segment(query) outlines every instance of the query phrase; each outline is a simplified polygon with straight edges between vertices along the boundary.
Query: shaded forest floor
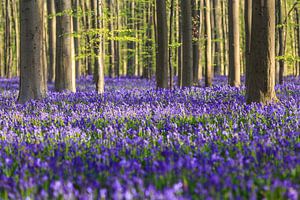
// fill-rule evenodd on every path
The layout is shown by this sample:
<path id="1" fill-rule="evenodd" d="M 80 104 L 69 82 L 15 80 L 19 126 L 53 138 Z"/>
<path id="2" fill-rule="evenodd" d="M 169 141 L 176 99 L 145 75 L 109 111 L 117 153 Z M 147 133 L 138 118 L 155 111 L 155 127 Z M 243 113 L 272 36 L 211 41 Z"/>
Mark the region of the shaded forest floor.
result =
<path id="1" fill-rule="evenodd" d="M 197 88 L 169 91 L 156 91 L 154 82 L 136 79 L 107 79 L 105 96 L 97 96 L 90 78 L 84 78 L 78 81 L 78 94 L 61 94 L 50 92 L 48 97 L 40 102 L 30 102 L 25 105 L 15 105 L 18 85 L 17 79 L 0 81 L 0 199 L 18 199 L 29 197 L 36 199 L 73 199 L 77 197 L 81 199 L 95 198 L 134 199 L 175 199 L 216 198 L 235 199 L 239 198 L 298 199 L 300 188 L 300 79 L 289 78 L 284 85 L 275 87 L 281 103 L 264 106 L 259 104 L 245 105 L 244 90 L 226 86 L 226 79 L 219 76 L 216 80 L 217 85 L 212 88 Z"/>

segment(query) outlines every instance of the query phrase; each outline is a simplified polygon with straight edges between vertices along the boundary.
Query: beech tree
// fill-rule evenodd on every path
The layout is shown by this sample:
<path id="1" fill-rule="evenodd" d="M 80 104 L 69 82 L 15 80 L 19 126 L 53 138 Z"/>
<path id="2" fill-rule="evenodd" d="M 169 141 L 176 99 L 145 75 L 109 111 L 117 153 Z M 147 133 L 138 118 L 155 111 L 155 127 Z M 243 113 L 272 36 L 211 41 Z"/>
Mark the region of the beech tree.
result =
<path id="1" fill-rule="evenodd" d="M 182 21 L 182 33 L 183 31 L 182 38 L 182 49 L 183 53 L 182 57 L 183 61 L 182 74 L 182 86 L 184 87 L 188 87 L 193 85 L 193 45 L 192 38 L 193 40 L 192 29 L 192 11 L 191 0 L 181 0 Z"/>
<path id="2" fill-rule="evenodd" d="M 275 0 L 253 0 L 253 7 L 252 26 L 254 27 L 251 32 L 251 39 L 250 60 L 249 79 L 248 85 L 246 91 L 246 95 L 247 103 L 257 102 L 266 103 L 276 100 L 275 85 Z"/>
<path id="3" fill-rule="evenodd" d="M 24 103 L 32 99 L 41 99 L 45 97 L 46 93 L 46 89 L 44 73 L 43 51 L 44 47 L 43 35 L 44 27 L 44 1 L 29 0 L 25 1 L 20 1 L 20 30 L 21 34 L 20 59 L 20 90 L 18 100 L 19 103 Z"/>
<path id="4" fill-rule="evenodd" d="M 98 40 L 95 41 L 94 48 L 94 53 L 96 56 L 94 70 L 94 79 L 96 86 L 96 92 L 99 94 L 103 94 L 104 92 L 104 47 L 103 34 L 98 34 L 96 35 Z M 92 6 L 96 12 L 94 14 L 92 22 L 93 22 L 93 28 L 95 29 L 100 28 L 98 29 L 103 28 L 103 11 L 102 7 L 103 5 L 101 1 L 102 0 L 95 0 L 92 5 Z"/>
<path id="5" fill-rule="evenodd" d="M 47 4 L 48 18 L 48 27 L 49 53 L 49 57 L 48 76 L 48 80 L 49 82 L 53 82 L 55 81 L 55 77 L 56 53 L 56 19 L 55 12 L 56 14 L 55 7 L 55 2 L 52 0 L 47 0 Z"/>
<path id="6" fill-rule="evenodd" d="M 285 63 L 283 57 L 285 53 L 285 48 L 284 39 L 285 35 L 284 30 L 282 23 L 283 22 L 282 17 L 281 0 L 276 0 L 276 3 L 275 3 L 277 11 L 277 18 L 278 34 L 278 38 L 279 52 L 278 50 L 279 62 L 278 79 L 278 83 L 281 84 L 283 83 L 283 76 L 285 67 Z"/>
<path id="7" fill-rule="evenodd" d="M 56 29 L 57 27 L 56 36 L 57 41 L 56 48 L 56 59 L 55 82 L 55 91 L 67 91 L 76 92 L 75 73 L 75 65 L 74 42 L 72 34 L 73 32 L 73 28 L 72 17 L 70 13 L 72 6 L 71 1 L 66 1 L 56 0 L 55 2 L 57 15 L 56 20 Z"/>
<path id="8" fill-rule="evenodd" d="M 251 66 L 250 63 L 250 53 L 251 45 L 250 47 L 251 41 L 251 35 L 252 17 L 252 0 L 245 0 L 244 7 L 244 11 L 245 29 L 245 51 L 246 73 L 246 82 L 245 84 L 247 88 L 248 83 L 249 73 L 248 75 Z"/>
<path id="9" fill-rule="evenodd" d="M 157 62 L 156 71 L 157 87 L 160 88 L 168 88 L 168 31 L 167 22 L 166 5 L 166 1 L 164 0 L 156 0 L 157 12 Z"/>
<path id="10" fill-rule="evenodd" d="M 206 39 L 205 44 L 205 86 L 207 87 L 211 87 L 212 85 L 212 57 L 211 53 L 212 53 L 211 47 L 212 49 L 211 40 L 211 26 L 210 9 L 210 5 L 209 0 L 204 0 L 204 5 L 205 9 L 204 13 L 205 23 L 205 35 Z"/>
<path id="11" fill-rule="evenodd" d="M 201 9 L 200 6 L 201 2 L 199 2 L 197 6 L 197 0 L 192 0 L 192 8 L 193 26 L 193 80 L 194 84 L 198 84 L 198 83 L 200 79 L 199 74 L 200 56 L 200 49 L 199 40 L 200 36 L 201 18 L 202 11 L 199 10 Z"/>
<path id="12" fill-rule="evenodd" d="M 229 0 L 228 4 L 229 4 L 228 14 L 229 20 L 228 18 L 229 26 L 229 78 L 229 83 L 231 86 L 238 87 L 240 86 L 240 44 L 239 37 L 240 39 L 239 28 L 239 0 Z"/>

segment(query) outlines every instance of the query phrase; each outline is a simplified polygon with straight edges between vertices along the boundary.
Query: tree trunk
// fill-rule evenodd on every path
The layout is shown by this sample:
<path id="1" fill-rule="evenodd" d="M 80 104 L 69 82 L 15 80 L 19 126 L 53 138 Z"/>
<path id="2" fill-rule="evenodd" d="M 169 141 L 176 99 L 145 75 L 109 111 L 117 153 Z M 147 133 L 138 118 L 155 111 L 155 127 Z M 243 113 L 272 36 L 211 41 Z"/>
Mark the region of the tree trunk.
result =
<path id="1" fill-rule="evenodd" d="M 222 26 L 223 44 L 223 59 L 224 67 L 223 71 L 224 73 L 223 75 L 227 76 L 228 74 L 228 64 L 228 53 L 229 55 L 228 46 L 229 46 L 228 43 L 228 17 L 223 17 L 222 20 Z M 222 6 L 222 16 L 227 16 L 228 14 L 228 6 L 226 6 L 226 2 L 224 1 L 221 2 Z"/>
<path id="2" fill-rule="evenodd" d="M 54 82 L 55 80 L 55 76 L 56 52 L 56 19 L 55 12 L 56 14 L 55 7 L 55 2 L 52 0 L 48 0 L 47 3 L 47 7 L 49 16 L 51 16 L 48 19 L 48 29 L 49 47 L 49 58 L 48 77 L 48 81 L 50 82 Z"/>
<path id="3" fill-rule="evenodd" d="M 77 15 L 73 16 L 74 31 L 77 36 L 75 37 L 74 38 L 74 43 L 75 57 L 78 57 L 80 53 L 80 37 L 78 36 L 80 32 L 80 22 L 79 11 L 80 7 L 79 0 L 73 0 L 74 6 L 73 6 L 76 12 L 74 13 Z M 76 78 L 79 78 L 81 75 L 81 59 L 76 59 L 75 62 Z"/>
<path id="4" fill-rule="evenodd" d="M 115 71 L 116 73 L 115 66 L 115 50 L 114 41 L 115 40 L 111 39 L 108 42 L 108 47 L 109 65 L 108 64 L 109 71 L 109 77 L 114 78 L 115 76 Z M 113 13 L 113 0 L 107 0 L 107 4 L 108 16 L 109 19 L 107 23 L 109 32 L 112 39 L 114 37 L 114 17 L 112 11 Z"/>
<path id="5" fill-rule="evenodd" d="M 204 14 L 205 20 L 205 35 L 206 39 L 205 44 L 205 60 L 206 58 L 205 65 L 205 86 L 207 87 L 211 87 L 212 85 L 212 69 L 211 44 L 211 26 L 210 9 L 210 5 L 209 0 L 204 0 L 204 4 L 205 10 Z"/>
<path id="6" fill-rule="evenodd" d="M 147 6 L 146 19 L 147 27 L 146 32 L 147 38 L 145 43 L 146 53 L 143 74 L 143 78 L 149 79 L 151 78 L 152 64 L 152 45 L 153 47 L 152 40 L 152 25 L 153 23 L 152 18 L 153 18 L 151 10 L 151 5 L 152 4 L 148 3 L 145 5 Z"/>
<path id="7" fill-rule="evenodd" d="M 87 73 L 88 75 L 92 75 L 93 73 L 93 56 L 89 55 L 91 56 L 88 56 L 86 61 L 87 63 Z M 92 17 L 91 14 L 85 14 L 85 25 L 87 33 L 92 27 L 91 18 Z M 86 38 L 87 42 L 86 40 L 87 45 L 91 48 L 88 49 L 88 53 L 90 53 L 94 50 L 93 49 L 90 45 L 92 41 L 91 40 L 92 34 L 90 34 L 88 33 Z M 88 0 L 84 0 L 85 4 L 85 11 L 90 12 L 91 8 L 91 2 Z"/>
<path id="8" fill-rule="evenodd" d="M 237 87 L 241 86 L 240 85 L 240 54 L 239 47 L 240 49 L 239 39 L 240 35 L 239 34 L 239 1 L 237 0 L 229 0 L 229 15 L 228 13 L 229 20 L 228 18 L 229 24 L 229 82 L 230 86 Z"/>
<path id="9" fill-rule="evenodd" d="M 256 27 L 251 32 L 251 44 L 250 63 L 251 67 L 249 73 L 249 84 L 246 91 L 246 95 L 247 103 L 257 102 L 266 103 L 270 102 L 277 99 L 274 87 L 275 87 L 275 0 L 253 0 L 253 10 L 252 27 Z"/>
<path id="10" fill-rule="evenodd" d="M 204 22 L 204 18 L 203 6 L 204 8 L 203 0 L 199 0 L 198 2 L 198 6 L 199 24 L 199 52 L 198 59 L 199 57 L 198 66 L 198 74 L 197 72 L 198 79 L 198 83 L 203 77 L 203 69 L 202 62 L 204 59 L 202 58 L 203 56 L 202 44 L 201 39 L 203 39 L 203 28 L 205 23 Z"/>
<path id="11" fill-rule="evenodd" d="M 174 7 L 174 0 L 171 0 L 170 13 L 170 15 L 169 20 L 170 18 L 169 25 L 169 79 L 170 89 L 173 89 L 173 73 L 172 56 L 172 52 L 173 54 L 172 47 L 172 36 L 173 32 L 172 32 L 173 27 L 173 23 Z"/>
<path id="12" fill-rule="evenodd" d="M 168 31 L 167 22 L 166 5 L 166 1 L 164 0 L 156 0 L 157 12 L 157 63 L 156 70 L 157 88 L 168 88 Z"/>
<path id="13" fill-rule="evenodd" d="M 297 7 L 296 6 L 295 11 L 296 25 L 297 23 L 296 29 L 297 45 L 298 59 L 300 59 L 300 20 L 299 11 Z M 297 74 L 296 72 L 297 76 L 300 76 L 300 60 L 298 60 L 297 65 Z"/>
<path id="14" fill-rule="evenodd" d="M 76 92 L 75 74 L 74 51 L 74 46 L 72 32 L 73 31 L 72 16 L 69 15 L 67 11 L 72 9 L 71 1 L 67 1 L 55 0 L 57 13 L 62 13 L 62 15 L 57 17 L 56 21 L 57 33 L 56 57 L 56 62 L 55 91 L 63 91 L 68 90 L 66 91 Z"/>
<path id="15" fill-rule="evenodd" d="M 133 41 L 129 41 L 127 45 L 127 75 L 130 76 L 134 76 L 135 72 L 135 51 L 135 42 Z M 128 22 L 128 29 L 133 30 L 134 30 L 134 14 L 135 2 L 130 1 L 130 2 L 127 3 L 129 11 L 130 15 L 129 13 L 127 24 Z M 135 33 L 131 31 L 130 36 L 133 37 L 135 36 Z"/>
<path id="16" fill-rule="evenodd" d="M 181 0 L 182 21 L 182 30 L 184 34 L 182 36 L 182 45 L 183 55 L 182 82 L 182 86 L 185 87 L 189 87 L 193 85 L 193 45 L 192 36 L 193 38 L 192 31 L 192 12 L 191 1 L 189 0 Z"/>
<path id="17" fill-rule="evenodd" d="M 19 5 L 19 1 L 15 0 L 13 0 L 12 3 L 12 9 L 13 13 L 15 33 L 15 53 L 16 51 L 14 58 L 15 56 L 16 64 L 16 75 L 19 76 L 20 57 L 20 38 L 19 21 L 19 11 L 18 9 Z"/>
<path id="18" fill-rule="evenodd" d="M 215 39 L 216 39 L 215 32 L 216 26 L 215 28 L 215 23 L 214 12 L 215 8 L 214 7 L 213 0 L 211 0 L 209 1 L 210 5 L 210 17 L 211 31 L 211 35 L 212 39 L 211 48 L 212 66 L 212 76 L 214 76 L 216 72 L 216 67 L 214 62 L 215 60 L 215 48 L 216 44 Z"/>
<path id="19" fill-rule="evenodd" d="M 116 40 L 114 42 L 115 55 L 114 59 L 115 67 L 115 73 L 116 77 L 119 77 L 120 75 L 120 42 Z M 115 0 L 115 4 L 114 13 L 116 18 L 115 22 L 115 26 L 116 30 L 120 30 L 121 26 L 119 13 L 120 7 L 120 2 L 119 4 L 118 0 Z M 118 35 L 119 37 L 119 32 Z"/>
<path id="20" fill-rule="evenodd" d="M 283 76 L 285 65 L 283 57 L 284 55 L 285 50 L 284 43 L 284 31 L 282 21 L 282 13 L 281 4 L 281 0 L 276 0 L 277 14 L 277 26 L 279 27 L 278 30 L 279 50 L 278 54 L 279 60 L 279 84 L 282 84 L 283 82 Z"/>
<path id="21" fill-rule="evenodd" d="M 4 77 L 5 75 L 4 71 L 5 67 L 5 49 L 4 51 L 5 45 L 5 34 L 3 30 L 1 33 L 0 31 L 0 39 L 1 37 L 0 44 L 0 77 Z M 3 0 L 0 4 L 1 8 L 0 13 L 0 21 L 2 25 L 2 27 L 5 22 L 5 4 Z"/>
<path id="22" fill-rule="evenodd" d="M 20 30 L 21 34 L 20 61 L 20 90 L 18 100 L 19 103 L 24 103 L 32 99 L 41 99 L 45 97 L 46 93 L 46 89 L 43 83 L 44 78 L 43 65 L 43 48 L 44 44 L 43 42 L 44 20 L 44 1 L 29 0 L 25 1 L 20 1 Z"/>
<path id="23" fill-rule="evenodd" d="M 178 87 L 181 88 L 182 88 L 182 69 L 183 65 L 182 60 L 182 51 L 183 53 L 182 48 L 182 24 L 181 9 L 179 5 L 180 5 L 179 2 L 181 0 L 178 0 L 177 4 L 178 14 L 178 33 L 179 31 L 178 38 L 178 43 L 180 43 L 179 47 L 178 48 L 178 53 L 177 51 L 178 55 L 177 54 L 178 58 Z"/>
<path id="24" fill-rule="evenodd" d="M 223 44 L 221 30 L 222 32 L 222 25 L 221 6 L 221 1 L 219 0 L 214 0 L 214 10 L 215 28 L 215 40 L 216 38 L 215 45 L 215 72 L 217 75 L 221 75 L 221 72 L 223 68 L 224 63 L 223 62 Z"/>
<path id="25" fill-rule="evenodd" d="M 198 74 L 199 68 L 199 53 L 200 49 L 199 40 L 200 32 L 199 34 L 200 28 L 200 8 L 197 4 L 197 2 L 196 0 L 192 0 L 192 4 L 193 10 L 192 9 L 193 23 L 193 62 L 193 82 L 194 84 L 198 84 L 199 80 Z"/>
<path id="26" fill-rule="evenodd" d="M 103 94 L 104 92 L 104 45 L 103 34 L 96 35 L 100 41 L 96 42 L 96 45 L 94 49 L 94 53 L 98 56 L 95 61 L 94 75 L 94 79 L 96 84 L 96 92 L 99 94 Z M 100 0 L 95 0 L 96 2 L 96 4 L 94 4 L 95 9 L 97 10 L 97 14 L 93 17 L 95 17 L 94 22 L 94 27 L 99 29 L 103 28 L 103 6 L 101 2 L 103 2 Z"/>
<path id="27" fill-rule="evenodd" d="M 11 78 L 12 74 L 11 72 L 12 70 L 12 50 L 11 41 L 12 35 L 11 26 L 12 21 L 11 16 L 11 2 L 8 0 L 6 0 L 6 5 L 5 3 L 6 8 L 6 12 L 5 27 L 5 37 L 4 35 L 5 43 L 5 49 L 4 47 L 5 55 L 5 74 L 6 78 Z"/>
<path id="28" fill-rule="evenodd" d="M 245 46 L 246 70 L 246 81 L 245 83 L 246 87 L 247 87 L 249 83 L 248 82 L 249 74 L 248 74 L 250 70 L 250 56 L 251 38 L 251 34 L 252 16 L 252 0 L 246 0 L 244 6 L 245 6 L 244 10 L 245 30 Z"/>

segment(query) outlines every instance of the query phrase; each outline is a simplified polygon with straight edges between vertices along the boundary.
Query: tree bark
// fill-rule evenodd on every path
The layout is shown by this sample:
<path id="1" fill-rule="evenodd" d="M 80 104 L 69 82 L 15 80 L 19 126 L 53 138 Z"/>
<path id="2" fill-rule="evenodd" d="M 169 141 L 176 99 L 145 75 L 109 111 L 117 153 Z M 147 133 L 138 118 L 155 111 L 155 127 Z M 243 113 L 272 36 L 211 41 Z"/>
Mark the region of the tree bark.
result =
<path id="1" fill-rule="evenodd" d="M 192 30 L 192 12 L 191 1 L 189 0 L 181 0 L 182 21 L 182 30 L 184 34 L 182 36 L 182 45 L 183 55 L 182 82 L 182 86 L 185 87 L 189 87 L 193 85 L 193 44 L 192 37 L 193 39 Z"/>
<path id="2" fill-rule="evenodd" d="M 182 60 L 182 51 L 183 53 L 182 46 L 182 23 L 181 10 L 179 2 L 181 0 L 178 0 L 177 4 L 178 16 L 178 33 L 179 31 L 178 38 L 178 43 L 180 43 L 177 54 L 178 58 L 178 87 L 181 88 L 182 88 L 182 69 L 183 65 Z"/>
<path id="3" fill-rule="evenodd" d="M 88 56 L 86 61 L 87 63 L 87 73 L 88 75 L 92 75 L 93 73 L 93 56 L 91 55 L 89 56 Z M 91 20 L 92 16 L 89 14 L 85 14 L 85 22 L 86 30 L 87 32 L 92 28 L 92 24 Z M 86 38 L 86 42 L 87 44 L 90 48 L 88 49 L 88 53 L 92 54 L 93 49 L 90 45 L 92 41 L 92 34 L 90 34 L 88 33 Z M 85 7 L 85 11 L 90 12 L 91 10 L 91 4 L 90 0 L 84 0 Z"/>
<path id="4" fill-rule="evenodd" d="M 212 67 L 211 44 L 211 26 L 210 9 L 210 5 L 209 0 L 204 0 L 204 4 L 205 10 L 204 14 L 205 20 L 205 35 L 206 39 L 205 44 L 205 86 L 207 87 L 211 87 L 212 85 Z"/>
<path id="5" fill-rule="evenodd" d="M 268 103 L 277 99 L 274 87 L 275 87 L 275 0 L 253 0 L 253 10 L 252 27 L 256 27 L 251 32 L 251 46 L 250 61 L 251 67 L 249 73 L 249 84 L 246 90 L 246 95 L 247 103 L 258 102 L 264 103 Z"/>
<path id="6" fill-rule="evenodd" d="M 55 2 L 52 0 L 48 0 L 47 3 L 47 8 L 49 16 L 48 21 L 48 29 L 49 47 L 49 58 L 48 77 L 48 81 L 50 82 L 54 82 L 55 80 L 55 76 L 56 52 L 56 19 L 55 12 L 56 14 L 55 7 Z"/>
<path id="7" fill-rule="evenodd" d="M 223 68 L 224 63 L 223 62 L 223 42 L 222 40 L 223 38 L 221 33 L 222 29 L 222 25 L 221 6 L 221 1 L 219 0 L 214 0 L 214 10 L 215 28 L 215 40 L 216 38 L 215 45 L 215 74 L 219 75 L 223 74 L 221 72 Z"/>
<path id="8" fill-rule="evenodd" d="M 11 9 L 11 1 L 7 0 L 5 6 L 6 6 L 6 10 L 5 29 L 5 33 L 4 37 L 5 41 L 5 49 L 4 47 L 5 55 L 4 57 L 5 61 L 5 77 L 7 78 L 11 78 L 12 74 L 12 64 L 13 66 L 12 57 L 12 48 L 11 44 L 12 36 L 12 28 Z"/>
<path id="9" fill-rule="evenodd" d="M 44 84 L 43 59 L 43 50 L 44 42 L 43 38 L 44 24 L 44 1 L 29 0 L 25 1 L 20 1 L 20 30 L 21 34 L 20 51 L 20 90 L 18 100 L 19 103 L 24 103 L 30 100 L 35 99 L 41 99 L 45 97 L 46 93 L 46 89 Z"/>
<path id="10" fill-rule="evenodd" d="M 108 42 L 108 47 L 109 65 L 108 64 L 109 71 L 109 77 L 114 78 L 115 76 L 115 71 L 116 73 L 115 66 L 115 52 L 114 39 L 111 39 Z M 108 16 L 109 19 L 107 23 L 109 32 L 111 37 L 112 38 L 114 37 L 114 18 L 115 16 L 113 14 L 113 0 L 107 0 L 107 4 Z"/>
<path id="11" fill-rule="evenodd" d="M 199 0 L 198 2 L 198 6 L 199 24 L 199 44 L 198 59 L 199 57 L 198 66 L 198 74 L 197 72 L 198 79 L 198 83 L 203 77 L 203 69 L 202 62 L 204 59 L 202 58 L 203 56 L 202 44 L 201 39 L 203 39 L 203 33 L 204 21 L 203 6 L 204 8 L 203 0 Z"/>
<path id="12" fill-rule="evenodd" d="M 239 29 L 239 1 L 237 0 L 229 0 L 229 15 L 228 13 L 229 20 L 228 18 L 229 24 L 229 82 L 230 86 L 237 87 L 241 86 L 240 85 L 240 50 L 239 52 L 240 45 L 239 36 L 240 38 Z"/>
<path id="13" fill-rule="evenodd" d="M 171 44 L 172 45 L 173 23 L 174 7 L 174 0 L 171 0 L 170 10 L 169 25 L 169 79 L 170 89 L 173 89 L 173 69 L 172 60 L 172 56 L 173 50 L 172 52 L 172 48 Z"/>
<path id="14" fill-rule="evenodd" d="M 105 85 L 104 78 L 104 45 L 103 34 L 102 34 L 97 35 L 97 36 L 99 40 L 96 44 L 95 49 L 94 47 L 94 52 L 97 56 L 96 61 L 95 59 L 94 78 L 96 85 L 96 92 L 99 94 L 103 94 L 104 92 L 104 83 Z M 97 10 L 97 14 L 94 17 L 94 27 L 99 29 L 103 28 L 103 8 L 102 1 L 100 0 L 95 0 L 94 5 L 95 9 Z"/>
<path id="15" fill-rule="evenodd" d="M 168 88 L 168 31 L 167 22 L 166 5 L 166 1 L 164 0 L 156 0 L 157 12 L 157 63 L 156 70 L 157 88 Z"/>
<path id="16" fill-rule="evenodd" d="M 145 43 L 146 49 L 146 55 L 143 73 L 143 78 L 149 79 L 151 78 L 152 70 L 152 51 L 153 46 L 152 41 L 152 30 L 153 18 L 151 10 L 151 4 L 149 1 L 146 5 L 147 12 L 146 13 L 146 17 L 145 15 L 147 25 L 146 32 L 147 38 Z"/>
<path id="17" fill-rule="evenodd" d="M 127 75 L 130 76 L 134 76 L 135 72 L 135 42 L 133 41 L 129 41 L 127 45 Z M 130 29 L 131 30 L 130 36 L 133 37 L 135 36 L 135 33 L 133 31 L 135 27 L 134 26 L 134 14 L 135 2 L 131 1 L 127 3 L 129 11 L 129 15 L 127 21 L 128 25 L 128 29 Z"/>
<path id="18" fill-rule="evenodd" d="M 296 32 L 297 42 L 298 46 L 297 44 L 298 59 L 300 59 L 300 20 L 299 11 L 297 7 L 295 8 L 295 12 L 296 24 L 299 26 L 296 26 Z M 300 76 L 300 60 L 298 60 L 297 65 L 297 73 L 296 73 L 297 75 L 295 76 Z"/>
<path id="19" fill-rule="evenodd" d="M 16 63 L 16 75 L 19 76 L 20 57 L 20 38 L 19 21 L 19 11 L 18 9 L 19 5 L 19 1 L 15 0 L 12 0 L 12 8 L 14 21 L 15 37 L 15 55 L 14 55 Z"/>
<path id="20" fill-rule="evenodd" d="M 283 76 L 285 65 L 283 57 L 285 52 L 284 41 L 284 31 L 282 21 L 282 13 L 281 4 L 281 0 L 276 0 L 277 14 L 277 26 L 279 27 L 278 30 L 278 34 L 279 50 L 278 54 L 279 60 L 279 78 L 278 83 L 281 84 L 283 83 Z"/>
<path id="21" fill-rule="evenodd" d="M 80 39 L 79 35 L 80 31 L 80 22 L 79 11 L 80 7 L 79 0 L 73 0 L 75 12 L 76 14 L 73 18 L 74 31 L 77 36 L 75 37 L 74 38 L 74 43 L 75 57 L 78 57 L 80 53 Z M 76 59 L 75 62 L 76 78 L 79 78 L 81 75 L 81 59 Z M 52 0 L 48 0 L 50 1 Z"/>
<path id="22" fill-rule="evenodd" d="M 198 72 L 199 70 L 199 55 L 200 47 L 199 42 L 200 32 L 200 8 L 198 4 L 197 6 L 197 2 L 196 0 L 192 0 L 192 5 L 193 27 L 193 82 L 194 84 L 198 84 L 199 80 Z"/>
<path id="23" fill-rule="evenodd" d="M 245 5 L 244 11 L 245 29 L 245 46 L 246 70 L 246 81 L 245 83 L 246 87 L 247 87 L 249 83 L 248 82 L 249 74 L 248 74 L 250 70 L 250 57 L 251 39 L 251 34 L 252 16 L 252 0 L 245 0 L 245 2 L 244 7 Z"/>
<path id="24" fill-rule="evenodd" d="M 57 16 L 56 22 L 57 32 L 56 59 L 55 86 L 55 90 L 60 92 L 65 91 L 76 92 L 75 72 L 74 51 L 74 42 L 72 34 L 73 29 L 72 18 L 68 12 L 72 9 L 71 1 L 67 1 L 55 0 L 57 13 L 60 13 L 60 16 Z"/>

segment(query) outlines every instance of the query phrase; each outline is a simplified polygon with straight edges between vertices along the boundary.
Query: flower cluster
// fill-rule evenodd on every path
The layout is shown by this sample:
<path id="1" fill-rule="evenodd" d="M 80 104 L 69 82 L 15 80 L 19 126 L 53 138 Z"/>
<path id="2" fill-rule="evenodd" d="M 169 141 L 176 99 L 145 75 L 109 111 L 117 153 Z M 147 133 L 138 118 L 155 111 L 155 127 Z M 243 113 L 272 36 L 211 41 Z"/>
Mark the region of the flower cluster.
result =
<path id="1" fill-rule="evenodd" d="M 299 199 L 300 183 L 300 81 L 291 77 L 284 85 L 275 88 L 281 103 L 265 105 L 257 104 L 245 105 L 244 88 L 238 89 L 227 86 L 222 77 L 216 79 L 217 85 L 211 88 L 192 88 L 181 90 L 156 90 L 154 82 L 144 80 L 123 78 L 106 80 L 106 91 L 104 95 L 97 95 L 94 91 L 91 77 L 79 80 L 77 94 L 51 92 L 51 86 L 48 97 L 40 102 L 32 101 L 24 105 L 16 104 L 18 80 L 0 80 L 0 199 L 173 199 L 290 199 L 295 200 Z"/>

